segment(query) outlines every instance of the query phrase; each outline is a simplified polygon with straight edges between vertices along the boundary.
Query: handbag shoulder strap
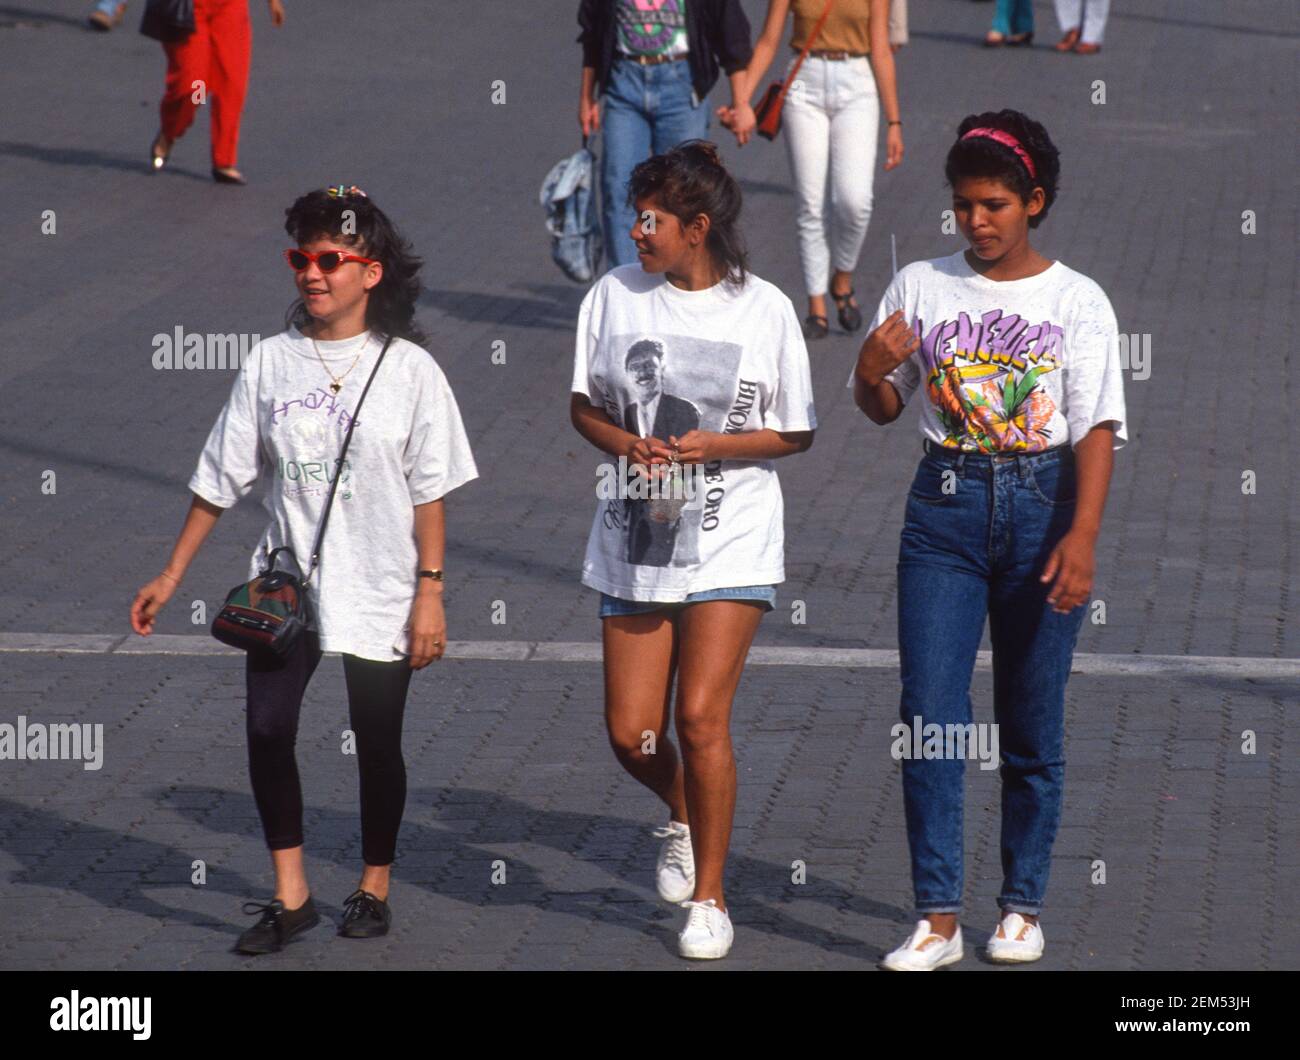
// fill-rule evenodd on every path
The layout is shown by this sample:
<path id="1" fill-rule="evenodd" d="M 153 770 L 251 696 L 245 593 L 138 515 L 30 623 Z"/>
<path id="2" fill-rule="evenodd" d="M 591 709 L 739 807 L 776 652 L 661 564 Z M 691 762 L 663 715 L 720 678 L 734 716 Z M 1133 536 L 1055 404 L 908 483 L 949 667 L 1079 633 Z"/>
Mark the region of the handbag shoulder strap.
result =
<path id="1" fill-rule="evenodd" d="M 392 341 L 392 335 L 388 335 L 375 366 L 372 370 L 351 417 L 342 446 L 314 542 L 308 568 L 301 584 L 306 585 L 310 579 L 318 562 L 320 549 L 334 498 L 353 431 L 357 425 L 359 413 L 376 374 Z"/>
<path id="2" fill-rule="evenodd" d="M 825 7 L 813 29 L 788 77 L 784 79 L 781 91 L 782 100 L 787 93 L 790 85 L 794 81 L 803 62 L 811 50 L 815 43 L 834 4 L 834 0 L 827 0 Z"/>

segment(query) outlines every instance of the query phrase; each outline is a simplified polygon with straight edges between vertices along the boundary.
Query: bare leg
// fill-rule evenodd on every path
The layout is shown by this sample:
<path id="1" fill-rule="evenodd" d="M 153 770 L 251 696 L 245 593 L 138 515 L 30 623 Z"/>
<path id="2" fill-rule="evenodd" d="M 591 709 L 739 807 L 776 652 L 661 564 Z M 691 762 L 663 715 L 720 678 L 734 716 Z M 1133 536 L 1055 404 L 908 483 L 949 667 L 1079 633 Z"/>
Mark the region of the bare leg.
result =
<path id="1" fill-rule="evenodd" d="M 691 835 L 696 872 L 695 901 L 716 900 L 720 909 L 726 909 L 723 887 L 723 876 L 734 813 L 736 793 L 736 770 L 729 729 L 732 702 L 742 674 L 747 653 L 763 613 L 761 605 L 740 601 L 715 600 L 691 605 L 679 617 L 679 668 L 677 708 L 677 728 L 683 756 L 686 803 L 692 824 Z"/>
<path id="2" fill-rule="evenodd" d="M 657 794 L 669 806 L 672 821 L 688 823 L 681 762 L 668 733 L 673 680 L 677 661 L 677 630 L 674 616 L 664 610 L 646 614 L 608 617 L 602 620 L 605 687 L 605 717 L 610 743 L 619 762 L 634 778 Z"/>

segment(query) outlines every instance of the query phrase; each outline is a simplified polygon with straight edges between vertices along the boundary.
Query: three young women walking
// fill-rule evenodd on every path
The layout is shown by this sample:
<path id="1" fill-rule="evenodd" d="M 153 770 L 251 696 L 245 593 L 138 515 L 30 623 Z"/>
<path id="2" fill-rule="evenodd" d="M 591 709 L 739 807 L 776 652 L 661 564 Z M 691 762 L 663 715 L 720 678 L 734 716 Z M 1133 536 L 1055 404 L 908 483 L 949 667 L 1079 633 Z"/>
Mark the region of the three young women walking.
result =
<path id="1" fill-rule="evenodd" d="M 400 737 L 411 674 L 444 654 L 447 625 L 442 601 L 445 536 L 444 496 L 477 475 L 455 399 L 413 318 L 420 263 L 388 217 L 359 188 L 339 186 L 303 195 L 288 210 L 285 228 L 296 245 L 285 253 L 299 292 L 287 330 L 255 345 L 244 362 L 190 480 L 191 507 L 166 567 L 137 593 L 130 616 L 135 632 L 147 635 L 220 515 L 259 485 L 270 520 L 248 565 L 250 579 L 265 567 L 270 550 L 286 545 L 305 567 L 330 485 L 337 475 L 338 488 L 307 599 L 314 623 L 285 658 L 259 648 L 246 658 L 247 732 L 251 783 L 277 880 L 272 901 L 245 907 L 261 918 L 238 939 L 237 950 L 252 954 L 271 952 L 319 921 L 303 866 L 303 802 L 294 749 L 302 698 L 324 651 L 341 653 L 359 770 L 363 870 L 356 890 L 346 899 L 340 935 L 359 939 L 387 934 L 392 916 L 387 897 L 407 787 Z M 341 468 L 337 456 L 354 416 L 354 435 Z M 360 414 L 356 402 L 374 369 L 373 382 Z"/>
<path id="2" fill-rule="evenodd" d="M 780 289 L 748 272 L 739 223 L 742 194 L 711 143 L 692 141 L 641 162 L 631 173 L 628 192 L 637 220 L 630 232 L 641 261 L 608 271 L 588 292 L 579 311 L 571 401 L 572 425 L 597 448 L 613 459 L 617 489 L 601 491 L 583 562 L 582 583 L 600 592 L 607 731 L 618 762 L 667 806 L 656 872 L 658 894 L 688 910 L 677 944 L 685 958 L 720 958 L 729 951 L 734 935 L 723 879 L 736 798 L 736 769 L 729 728 L 732 704 L 760 618 L 775 605 L 775 585 L 784 580 L 783 503 L 774 460 L 809 449 L 816 425 L 807 355 L 794 307 Z M 639 488 L 649 480 L 657 493 L 647 498 Z"/>
<path id="3" fill-rule="evenodd" d="M 1096 282 L 1034 249 L 1029 236 L 1046 218 L 1057 197 L 1059 155 L 1044 126 L 1013 110 L 970 115 L 962 121 L 944 166 L 956 219 L 969 248 L 946 257 L 913 263 L 900 271 L 887 289 L 848 383 L 862 412 L 879 425 L 897 420 L 906 402 L 920 392 L 924 452 L 907 497 L 898 561 L 898 629 L 902 687 L 900 720 L 914 732 L 935 724 L 946 734 L 973 723 L 969 684 L 987 618 L 993 653 L 993 710 L 1001 752 L 1001 884 L 998 921 L 987 943 L 994 961 L 1029 962 L 1042 956 L 1045 936 L 1039 922 L 1063 796 L 1064 697 L 1074 646 L 1093 583 L 1096 544 L 1112 468 L 1112 452 L 1127 441 L 1116 315 Z M 950 734 L 940 756 L 902 759 L 904 804 L 918 922 L 907 940 L 883 959 L 889 970 L 930 970 L 962 959 L 963 943 L 958 917 L 963 897 L 963 761 Z"/>

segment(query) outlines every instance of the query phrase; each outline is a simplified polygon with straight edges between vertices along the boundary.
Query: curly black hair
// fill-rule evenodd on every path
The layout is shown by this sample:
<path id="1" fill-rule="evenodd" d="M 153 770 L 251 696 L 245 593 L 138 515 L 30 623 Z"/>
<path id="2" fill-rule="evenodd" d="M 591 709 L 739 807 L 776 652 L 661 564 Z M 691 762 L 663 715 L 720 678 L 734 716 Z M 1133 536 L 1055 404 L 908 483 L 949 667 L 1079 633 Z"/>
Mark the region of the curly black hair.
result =
<path id="1" fill-rule="evenodd" d="M 950 187 L 959 180 L 973 177 L 997 180 L 1016 192 L 1022 202 L 1027 202 L 1035 187 L 1042 187 L 1044 194 L 1044 207 L 1027 224 L 1035 229 L 1046 217 L 1057 196 L 1060 168 L 1058 151 L 1044 126 L 1016 110 L 1005 109 L 998 112 L 987 112 L 967 116 L 957 127 L 957 141 L 949 150 L 945 164 L 945 177 Z M 969 130 L 983 127 L 1008 132 L 1017 139 L 1033 161 L 1036 174 L 1032 179 L 1024 163 L 1012 148 L 986 137 L 962 138 Z"/>
<path id="2" fill-rule="evenodd" d="M 723 164 L 716 145 L 708 140 L 696 139 L 682 142 L 667 152 L 646 159 L 635 166 L 629 178 L 627 201 L 632 205 L 637 198 L 653 197 L 685 226 L 702 213 L 709 217 L 710 225 L 706 246 L 728 282 L 744 285 L 748 268 L 746 246 L 738 224 L 743 199 L 739 185 Z"/>
<path id="3" fill-rule="evenodd" d="M 366 326 L 384 335 L 406 339 L 421 346 L 428 338 L 414 321 L 415 305 L 420 289 L 418 274 L 422 262 L 385 213 L 368 197 L 353 193 L 336 196 L 323 188 L 300 196 L 286 211 L 285 231 L 300 245 L 323 239 L 354 247 L 361 255 L 379 260 L 383 266 L 383 278 L 369 293 L 366 312 Z M 291 305 L 286 315 L 286 323 L 302 329 L 311 319 L 300 298 Z M 347 218 L 349 234 L 344 234 L 344 210 L 352 210 L 355 216 Z"/>

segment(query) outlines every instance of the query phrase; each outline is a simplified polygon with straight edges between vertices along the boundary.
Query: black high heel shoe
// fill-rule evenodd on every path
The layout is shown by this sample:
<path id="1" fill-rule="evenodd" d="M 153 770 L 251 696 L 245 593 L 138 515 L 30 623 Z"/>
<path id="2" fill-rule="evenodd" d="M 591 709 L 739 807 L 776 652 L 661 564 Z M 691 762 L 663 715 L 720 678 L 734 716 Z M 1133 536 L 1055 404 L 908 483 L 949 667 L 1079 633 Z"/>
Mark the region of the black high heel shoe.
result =
<path id="1" fill-rule="evenodd" d="M 238 185 L 245 185 L 247 182 L 245 178 L 231 167 L 225 168 L 219 168 L 213 167 L 212 172 L 213 179 L 219 183 Z"/>

